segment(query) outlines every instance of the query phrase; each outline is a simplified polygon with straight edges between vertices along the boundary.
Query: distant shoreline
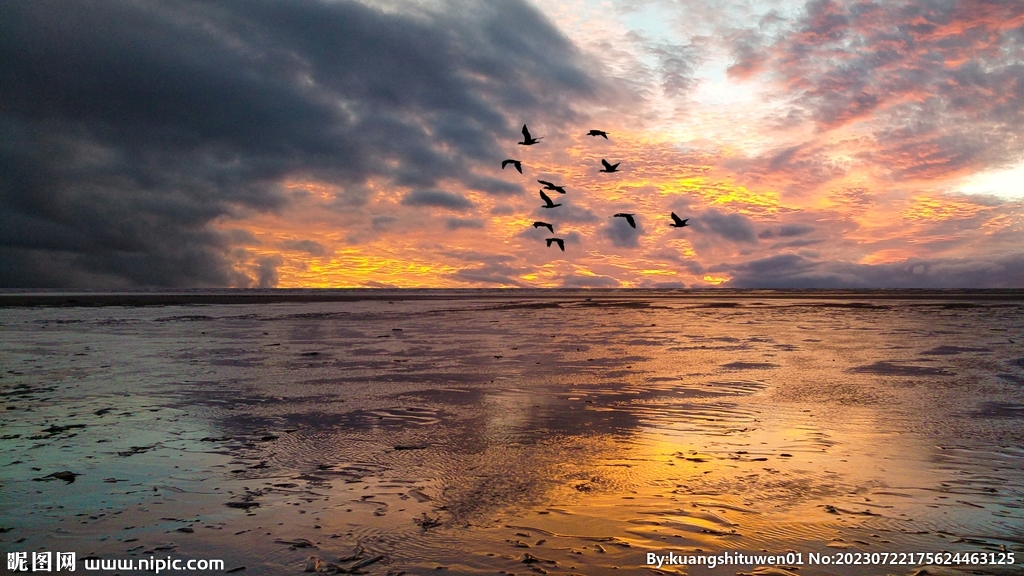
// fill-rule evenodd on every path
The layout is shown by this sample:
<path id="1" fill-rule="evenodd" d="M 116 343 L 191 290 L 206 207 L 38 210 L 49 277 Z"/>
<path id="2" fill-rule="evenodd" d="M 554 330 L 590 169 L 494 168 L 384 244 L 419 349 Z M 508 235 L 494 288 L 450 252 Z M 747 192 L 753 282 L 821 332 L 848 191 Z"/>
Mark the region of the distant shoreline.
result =
<path id="1" fill-rule="evenodd" d="M 117 292 L 48 290 L 0 290 L 0 308 L 27 307 L 69 307 L 205 305 L 261 304 L 294 302 L 298 303 L 472 299 L 500 300 L 505 299 L 577 300 L 668 299 L 728 300 L 747 299 L 884 300 L 985 301 L 1024 301 L 1024 289 L 951 289 L 947 290 L 913 289 L 818 290 L 712 289 L 695 290 L 677 289 L 390 289 L 230 289 L 179 291 L 121 291 Z"/>

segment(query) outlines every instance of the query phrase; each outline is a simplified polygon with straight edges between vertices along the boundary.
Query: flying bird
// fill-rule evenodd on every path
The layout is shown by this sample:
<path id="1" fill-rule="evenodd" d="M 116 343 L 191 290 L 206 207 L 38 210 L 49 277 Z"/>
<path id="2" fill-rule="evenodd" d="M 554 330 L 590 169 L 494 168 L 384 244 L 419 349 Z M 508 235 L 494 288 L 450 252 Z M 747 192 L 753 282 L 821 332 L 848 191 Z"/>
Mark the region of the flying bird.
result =
<path id="1" fill-rule="evenodd" d="M 544 189 L 548 190 L 552 190 L 565 195 L 566 192 L 563 186 L 556 185 L 550 182 L 542 180 L 538 180 L 538 182 L 544 185 Z"/>
<path id="2" fill-rule="evenodd" d="M 600 172 L 609 173 L 618 172 L 617 168 L 621 162 L 617 163 L 613 165 L 608 163 L 608 161 L 604 159 L 600 160 L 604 166 L 604 169 L 598 171 Z"/>
<path id="3" fill-rule="evenodd" d="M 552 224 L 540 221 L 535 221 L 532 226 L 535 228 L 544 227 L 548 228 L 551 233 L 553 233 L 553 228 Z"/>
<path id="4" fill-rule="evenodd" d="M 553 208 L 562 205 L 558 204 L 552 202 L 551 198 L 549 197 L 541 190 L 539 193 L 541 198 L 545 201 L 546 205 L 541 208 Z"/>
<path id="5" fill-rule="evenodd" d="M 634 214 L 630 213 L 617 213 L 612 216 L 615 217 L 621 217 L 625 218 L 628 223 L 632 228 L 636 229 L 636 224 L 634 218 L 633 219 Z"/>
<path id="6" fill-rule="evenodd" d="M 689 218 L 685 219 L 680 219 L 676 213 L 672 212 L 671 215 L 673 222 L 670 226 L 679 228 L 687 226 L 687 221 L 688 223 Z"/>
<path id="7" fill-rule="evenodd" d="M 551 247 L 552 243 L 557 243 L 561 251 L 565 252 L 564 245 L 564 240 L 560 238 L 546 238 L 547 247 Z"/>
<path id="8" fill-rule="evenodd" d="M 521 161 L 512 159 L 507 159 L 502 162 L 502 168 L 503 170 L 508 164 L 512 163 L 519 173 L 522 174 L 522 168 Z"/>
<path id="9" fill-rule="evenodd" d="M 588 133 L 587 135 L 592 136 L 601 136 L 605 138 L 607 141 L 608 137 L 607 132 L 601 130 L 591 129 Z"/>
<path id="10" fill-rule="evenodd" d="M 526 125 L 524 124 L 522 131 L 524 137 L 523 141 L 518 143 L 519 145 L 523 145 L 527 146 L 535 144 L 539 142 L 542 137 L 538 138 L 533 138 L 530 133 Z"/>

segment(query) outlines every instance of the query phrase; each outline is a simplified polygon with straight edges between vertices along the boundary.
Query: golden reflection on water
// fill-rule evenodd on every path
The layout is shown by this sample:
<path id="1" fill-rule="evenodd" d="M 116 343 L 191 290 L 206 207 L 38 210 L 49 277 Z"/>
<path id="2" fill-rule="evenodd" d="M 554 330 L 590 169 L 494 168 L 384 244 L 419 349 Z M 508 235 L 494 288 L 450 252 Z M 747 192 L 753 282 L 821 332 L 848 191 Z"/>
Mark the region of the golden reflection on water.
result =
<path id="1" fill-rule="evenodd" d="M 418 573 L 446 566 L 448 573 L 632 573 L 645 569 L 645 553 L 747 551 L 771 552 L 1019 550 L 1024 539 L 1024 450 L 1019 423 L 1024 411 L 1024 359 L 1008 336 L 1024 334 L 1024 313 L 1018 306 L 956 307 L 863 303 L 648 300 L 589 301 L 582 298 L 564 302 L 414 302 L 268 306 L 246 315 L 230 307 L 120 311 L 116 322 L 94 311 L 78 310 L 80 325 L 36 311 L 8 314 L 4 353 L 25 365 L 46 356 L 48 370 L 11 375 L 17 382 L 65 382 L 66 388 L 39 390 L 50 400 L 11 424 L 25 428 L 7 451 L 23 463 L 0 471 L 11 495 L 10 517 L 24 517 L 30 546 L 49 546 L 55 525 L 47 505 L 89 512 L 102 501 L 131 517 L 132 536 L 152 545 L 174 531 L 160 505 L 213 527 L 202 540 L 176 536 L 176 545 L 212 557 L 254 551 L 247 574 L 294 570 L 311 551 L 274 543 L 308 538 L 322 558 L 346 556 L 356 544 L 387 558 L 369 570 Z M 46 470 L 57 465 L 85 472 L 70 491 L 33 481 L 22 465 Z M 87 425 L 76 438 L 55 435 L 54 442 L 22 441 L 58 420 Z M 878 569 L 804 566 L 799 573 L 875 574 Z M 690 567 L 667 572 L 727 574 L 753 569 Z M 62 538 L 93 542 L 100 529 L 82 526 Z M 228 500 L 258 502 L 248 513 L 223 506 Z M 71 349 L 87 351 L 77 365 L 59 354 Z M 122 476 L 130 489 L 101 481 L 107 475 Z M 89 416 L 108 406 L 119 406 L 120 415 Z M 120 543 L 106 540 L 107 553 L 125 553 Z M 906 574 L 912 565 L 886 570 Z"/>

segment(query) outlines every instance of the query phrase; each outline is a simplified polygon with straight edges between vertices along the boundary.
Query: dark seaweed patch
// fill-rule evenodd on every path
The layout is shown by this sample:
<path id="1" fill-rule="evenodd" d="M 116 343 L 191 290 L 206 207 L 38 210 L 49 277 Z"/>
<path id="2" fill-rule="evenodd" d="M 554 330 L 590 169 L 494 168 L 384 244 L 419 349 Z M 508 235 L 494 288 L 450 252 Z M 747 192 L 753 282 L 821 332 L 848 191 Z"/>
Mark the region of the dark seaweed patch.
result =
<path id="1" fill-rule="evenodd" d="M 996 402 L 983 402 L 974 414 L 980 417 L 995 418 L 1024 418 L 1024 405 L 1014 403 Z"/>
<path id="2" fill-rule="evenodd" d="M 767 362 L 734 362 L 722 365 L 722 368 L 733 370 L 747 370 L 770 369 L 779 367 L 778 364 Z"/>
<path id="3" fill-rule="evenodd" d="M 920 353 L 923 355 L 955 355 L 967 352 L 991 352 L 992 350 L 988 348 L 976 348 L 970 347 L 950 346 L 942 345 Z"/>
<path id="4" fill-rule="evenodd" d="M 848 372 L 853 373 L 884 375 L 891 376 L 920 376 L 943 375 L 953 375 L 953 373 L 942 368 L 908 365 L 902 365 L 881 361 L 868 365 L 860 366 L 849 369 Z"/>

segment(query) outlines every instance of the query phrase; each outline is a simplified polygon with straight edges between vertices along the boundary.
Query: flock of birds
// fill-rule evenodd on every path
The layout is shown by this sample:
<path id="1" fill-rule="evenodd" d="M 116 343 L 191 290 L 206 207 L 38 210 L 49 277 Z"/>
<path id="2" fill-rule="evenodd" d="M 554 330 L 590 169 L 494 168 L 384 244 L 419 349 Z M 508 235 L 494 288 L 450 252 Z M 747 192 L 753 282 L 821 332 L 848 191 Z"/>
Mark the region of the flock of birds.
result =
<path id="1" fill-rule="evenodd" d="M 545 180 L 536 180 L 545 187 L 539 191 L 540 198 L 546 203 L 540 208 L 553 209 L 563 205 L 555 202 L 544 192 L 547 190 L 566 195 L 565 187 Z M 529 131 L 527 125 L 524 124 L 522 129 L 523 141 L 517 143 L 523 146 L 529 146 L 537 144 L 544 137 L 533 137 Z M 598 172 L 605 173 L 614 173 L 619 171 L 618 167 L 622 162 L 611 164 L 605 159 L 601 159 L 602 168 Z M 671 212 L 671 227 L 679 228 L 686 227 L 689 219 L 681 219 L 675 212 Z M 636 229 L 635 213 L 616 213 L 611 218 L 622 217 L 632 228 Z M 503 171 L 510 163 L 521 175 L 523 172 L 521 160 L 513 159 L 505 159 L 501 164 Z M 565 252 L 564 239 L 557 237 L 545 238 L 547 247 L 557 244 L 561 251 Z M 554 235 L 554 227 L 550 222 L 536 221 L 531 225 L 535 228 L 546 228 Z M 593 129 L 586 134 L 593 137 L 602 137 L 608 140 L 608 133 L 601 130 Z"/>

